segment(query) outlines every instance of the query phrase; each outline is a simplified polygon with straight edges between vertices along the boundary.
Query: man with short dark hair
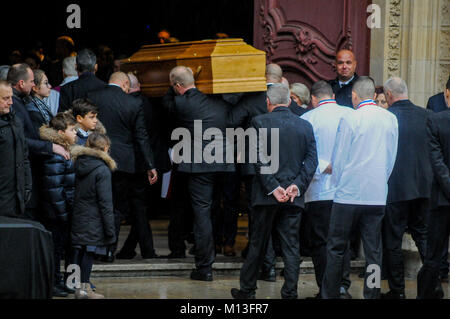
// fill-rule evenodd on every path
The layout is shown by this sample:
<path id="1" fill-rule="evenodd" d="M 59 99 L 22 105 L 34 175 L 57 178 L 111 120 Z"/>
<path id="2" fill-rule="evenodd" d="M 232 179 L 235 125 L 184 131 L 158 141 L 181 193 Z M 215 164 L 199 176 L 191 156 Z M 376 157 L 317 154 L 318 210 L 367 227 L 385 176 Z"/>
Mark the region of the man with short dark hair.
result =
<path id="1" fill-rule="evenodd" d="M 26 64 L 17 64 L 12 66 L 8 74 L 8 81 L 11 85 L 13 89 L 13 104 L 11 107 L 17 117 L 22 123 L 24 129 L 24 133 L 28 147 L 33 180 L 33 190 L 31 199 L 27 204 L 26 214 L 29 219 L 35 220 L 39 218 L 39 203 L 41 196 L 39 196 L 41 175 L 42 156 L 50 155 L 54 153 L 59 154 L 68 160 L 71 156 L 62 146 L 46 141 L 42 141 L 37 130 L 32 122 L 29 114 L 25 106 L 25 102 L 34 86 L 34 74 L 30 67 Z"/>
<path id="2" fill-rule="evenodd" d="M 450 235 L 450 125 L 450 109 L 445 111 L 432 114 L 428 117 L 427 126 L 427 130 L 429 138 L 429 148 L 434 177 L 431 194 L 431 209 L 428 219 L 428 231 L 426 255 L 424 264 L 420 270 L 417 277 L 417 299 L 441 299 L 445 296 L 441 284 L 439 281 L 439 270 L 441 262 L 442 252 L 445 245 L 445 239 Z M 450 78 L 446 84 L 445 97 L 447 107 L 450 108 Z"/>
<path id="3" fill-rule="evenodd" d="M 383 221 L 383 237 L 384 263 L 390 291 L 381 295 L 382 299 L 405 299 L 404 263 L 403 265 L 402 243 L 403 235 L 408 228 L 417 247 L 423 263 L 425 257 L 427 232 L 426 225 L 426 220 L 428 213 L 430 193 L 433 176 L 429 154 L 427 150 L 429 142 L 426 126 L 428 117 L 432 112 L 413 104 L 408 98 L 408 90 L 405 81 L 396 77 L 392 77 L 384 84 L 384 90 L 389 107 L 388 111 L 392 112 L 397 118 L 399 126 L 399 141 L 396 161 L 388 183 L 389 187 L 385 217 Z"/>
<path id="4" fill-rule="evenodd" d="M 28 148 L 20 121 L 16 118 L 15 113 L 11 108 L 13 92 L 9 83 L 0 79 L 0 154 L 2 154 L 0 169 L 0 216 L 23 218 L 25 211 L 25 204 L 30 199 L 32 186 L 31 177 L 31 172 L 28 157 Z"/>
<path id="5" fill-rule="evenodd" d="M 95 74 L 98 68 L 96 55 L 90 49 L 86 49 L 79 51 L 76 57 L 76 66 L 79 78 L 61 87 L 60 92 L 60 103 L 58 113 L 72 108 L 72 102 L 77 99 L 86 98 L 88 93 L 91 92 L 103 89 L 106 87 L 106 83 L 97 78 Z"/>
<path id="6" fill-rule="evenodd" d="M 322 285 L 322 280 L 326 265 L 326 248 L 330 218 L 334 195 L 334 189 L 332 189 L 330 183 L 332 170 L 331 169 L 331 158 L 338 128 L 341 118 L 354 111 L 352 109 L 338 105 L 335 100 L 333 91 L 330 85 L 324 81 L 318 81 L 312 86 L 311 90 L 312 104 L 314 109 L 304 114 L 301 118 L 307 121 L 312 125 L 317 145 L 317 151 L 319 164 L 312 181 L 308 189 L 305 194 L 305 212 L 302 218 L 302 223 L 306 223 L 304 229 L 309 231 L 309 239 L 311 255 L 315 271 L 316 281 L 320 290 Z M 348 290 L 350 286 L 350 252 L 348 248 L 345 254 L 341 292 L 342 298 L 349 297 Z M 317 299 L 321 299 L 321 294 L 319 290 Z M 303 236 L 302 231 L 299 236 Z"/>
<path id="7" fill-rule="evenodd" d="M 331 185 L 335 190 L 329 228 L 327 247 L 327 264 L 322 285 L 322 298 L 327 299 L 340 298 L 340 291 L 344 253 L 347 247 L 352 229 L 359 229 L 363 240 L 363 245 L 368 271 L 372 272 L 375 266 L 375 273 L 381 277 L 382 247 L 381 228 L 385 210 L 388 188 L 388 181 L 396 159 L 398 139 L 398 125 L 396 117 L 385 109 L 378 107 L 373 100 L 375 96 L 375 88 L 374 81 L 368 77 L 360 77 L 354 84 L 352 90 L 352 99 L 355 111 L 341 118 L 331 159 L 332 167 Z M 364 299 L 379 299 L 380 287 L 367 281 L 369 274 L 367 271 L 364 282 Z"/>
<path id="8" fill-rule="evenodd" d="M 329 81 L 329 83 L 332 87 L 335 97 L 337 104 L 348 107 L 353 108 L 352 99 L 352 87 L 358 78 L 358 76 L 355 71 L 356 71 L 357 63 L 355 56 L 353 52 L 349 50 L 340 50 L 337 54 L 334 64 L 337 74 L 337 78 L 333 80 Z"/>
<path id="9" fill-rule="evenodd" d="M 257 143 L 253 143 L 251 148 L 258 156 L 255 166 L 256 175 L 253 180 L 252 195 L 252 205 L 254 209 L 250 227 L 253 229 L 249 243 L 249 253 L 241 270 L 240 279 L 240 289 L 232 288 L 231 293 L 234 299 L 254 299 L 259 270 L 263 263 L 271 233 L 274 226 L 279 235 L 284 265 L 284 284 L 281 290 L 281 298 L 286 299 L 298 299 L 298 280 L 300 265 L 299 240 L 299 229 L 302 212 L 304 205 L 304 194 L 312 179 L 318 164 L 314 134 L 311 124 L 295 115 L 289 109 L 290 96 L 289 87 L 279 83 L 269 86 L 267 93 L 267 108 L 269 113 L 257 116 L 251 122 L 252 127 L 258 132 L 265 129 L 268 134 L 259 134 Z M 262 153 L 266 151 L 272 155 L 272 161 L 268 162 Z M 271 167 L 275 160 L 279 164 L 276 170 Z M 266 145 L 267 150 L 260 150 L 261 145 Z"/>

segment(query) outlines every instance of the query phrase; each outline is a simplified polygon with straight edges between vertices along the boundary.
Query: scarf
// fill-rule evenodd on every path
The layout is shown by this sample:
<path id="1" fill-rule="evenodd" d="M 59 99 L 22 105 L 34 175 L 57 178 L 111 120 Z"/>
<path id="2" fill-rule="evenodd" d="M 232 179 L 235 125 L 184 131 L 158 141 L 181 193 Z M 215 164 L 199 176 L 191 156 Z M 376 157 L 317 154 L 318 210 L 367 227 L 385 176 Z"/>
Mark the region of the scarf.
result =
<path id="1" fill-rule="evenodd" d="M 49 106 L 42 100 L 32 95 L 31 100 L 37 108 L 42 116 L 46 124 L 50 124 L 49 123 L 52 117 L 51 114 L 52 114 Z"/>

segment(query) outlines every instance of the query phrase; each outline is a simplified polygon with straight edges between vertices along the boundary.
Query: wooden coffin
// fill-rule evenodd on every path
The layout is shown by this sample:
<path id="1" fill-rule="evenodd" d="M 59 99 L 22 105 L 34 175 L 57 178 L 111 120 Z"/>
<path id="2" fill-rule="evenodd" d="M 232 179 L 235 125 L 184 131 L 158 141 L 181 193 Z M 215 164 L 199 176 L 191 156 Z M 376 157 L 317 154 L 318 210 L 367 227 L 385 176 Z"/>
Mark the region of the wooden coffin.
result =
<path id="1" fill-rule="evenodd" d="M 122 60 L 121 70 L 125 72 L 133 72 L 140 81 L 143 93 L 150 97 L 159 97 L 164 95 L 170 86 L 169 73 L 176 66 L 188 66 L 193 70 L 197 88 L 205 94 L 211 94 L 265 91 L 266 87 L 265 71 L 266 59 L 265 52 L 258 50 L 247 44 L 241 39 L 218 39 L 201 41 L 148 45 L 144 46 L 129 58 Z"/>

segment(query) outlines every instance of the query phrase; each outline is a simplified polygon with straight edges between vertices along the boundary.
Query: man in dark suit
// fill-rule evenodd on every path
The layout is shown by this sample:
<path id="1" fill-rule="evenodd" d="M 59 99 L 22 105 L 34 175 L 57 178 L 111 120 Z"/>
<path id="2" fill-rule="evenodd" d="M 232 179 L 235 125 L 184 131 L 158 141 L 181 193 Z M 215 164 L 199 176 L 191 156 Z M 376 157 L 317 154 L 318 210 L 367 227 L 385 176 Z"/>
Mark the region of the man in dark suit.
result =
<path id="1" fill-rule="evenodd" d="M 429 148 L 434 177 L 431 194 L 431 209 L 428 220 L 428 235 L 425 262 L 418 274 L 417 281 L 417 299 L 441 299 L 444 295 L 439 279 L 439 270 L 441 262 L 442 251 L 445 244 L 445 239 L 450 235 L 450 112 L 447 108 L 450 107 L 450 78 L 446 85 L 445 97 L 447 109 L 446 111 L 433 114 L 428 117 L 427 126 L 428 135 L 430 139 L 429 144 Z"/>
<path id="2" fill-rule="evenodd" d="M 340 50 L 337 54 L 334 64 L 336 69 L 337 74 L 337 78 L 333 80 L 329 81 L 329 83 L 332 87 L 335 97 L 337 104 L 348 107 L 353 108 L 352 99 L 352 89 L 353 85 L 359 77 L 355 72 L 357 66 L 357 62 L 353 52 L 349 50 Z"/>
<path id="3" fill-rule="evenodd" d="M 431 110 L 434 112 L 441 112 L 447 110 L 446 102 L 444 92 L 441 92 L 429 98 L 427 105 L 427 109 Z"/>
<path id="4" fill-rule="evenodd" d="M 96 55 L 90 49 L 85 49 L 78 52 L 76 59 L 76 67 L 80 78 L 61 87 L 60 92 L 60 99 L 58 113 L 72 108 L 72 102 L 77 99 L 82 98 L 86 98 L 89 92 L 100 90 L 106 88 L 106 83 L 97 78 L 95 74 L 98 68 Z"/>
<path id="5" fill-rule="evenodd" d="M 177 170 L 189 174 L 188 189 L 194 214 L 195 260 L 196 268 L 191 274 L 191 280 L 212 281 L 212 264 L 214 260 L 214 243 L 211 219 L 211 208 L 213 200 L 214 184 L 220 180 L 222 172 L 234 172 L 234 163 L 225 160 L 226 154 L 225 148 L 229 142 L 225 137 L 227 113 L 230 105 L 223 100 L 207 96 L 196 89 L 192 69 L 182 66 L 174 68 L 170 74 L 171 87 L 163 99 L 163 103 L 168 112 L 174 116 L 174 120 L 181 126 L 172 133 L 172 138 L 183 137 L 182 141 L 174 146 L 174 162 L 178 164 Z M 212 141 L 202 138 L 207 132 L 216 131 L 211 135 Z M 210 155 L 207 159 L 204 155 Z M 212 144 L 216 146 L 212 149 Z"/>
<path id="6" fill-rule="evenodd" d="M 37 220 L 41 217 L 39 212 L 40 206 L 40 188 L 42 157 L 48 155 L 55 153 L 69 159 L 70 155 L 62 146 L 46 141 L 42 141 L 36 128 L 33 124 L 29 114 L 25 106 L 25 101 L 29 96 L 32 89 L 35 85 L 33 72 L 27 64 L 17 64 L 12 66 L 8 74 L 7 80 L 11 85 L 13 89 L 13 104 L 11 108 L 22 123 L 29 151 L 30 164 L 32 173 L 33 186 L 31 198 L 27 204 L 25 214 L 27 219 Z"/>
<path id="7" fill-rule="evenodd" d="M 262 265 L 270 235 L 274 224 L 279 236 L 285 267 L 284 274 L 285 282 L 281 291 L 282 298 L 293 299 L 298 298 L 297 285 L 300 265 L 299 242 L 299 228 L 302 210 L 304 206 L 304 195 L 312 179 L 318 164 L 315 139 L 312 126 L 306 121 L 292 114 L 288 107 L 290 100 L 289 88 L 282 84 L 273 84 L 267 90 L 267 106 L 269 113 L 255 117 L 250 124 L 258 132 L 262 129 L 267 129 L 267 135 L 259 134 L 257 146 L 252 144 L 251 151 L 259 155 L 255 167 L 256 175 L 253 180 L 252 203 L 254 210 L 250 226 L 252 230 L 248 255 L 241 270 L 240 281 L 240 289 L 232 288 L 231 293 L 234 299 L 246 299 L 255 298 L 256 284 L 259 270 Z M 258 147 L 267 144 L 267 154 L 271 153 L 271 161 L 267 161 L 265 150 Z"/>
<path id="8" fill-rule="evenodd" d="M 406 83 L 402 79 L 394 77 L 385 82 L 384 89 L 389 107 L 389 111 L 393 113 L 397 118 L 399 126 L 399 140 L 396 161 L 388 183 L 388 195 L 385 216 L 383 222 L 383 244 L 385 269 L 390 289 L 388 293 L 380 295 L 382 299 L 405 299 L 404 268 L 402 250 L 402 239 L 407 228 L 409 229 L 417 247 L 423 263 L 425 257 L 427 232 L 426 227 L 426 217 L 428 213 L 429 200 L 433 175 L 429 155 L 426 151 L 429 143 L 426 128 L 427 119 L 431 112 L 415 105 L 408 99 L 408 91 Z"/>
<path id="9" fill-rule="evenodd" d="M 444 92 L 441 92 L 429 98 L 427 105 L 427 109 L 431 110 L 434 112 L 440 112 L 444 111 L 448 109 L 446 104 Z M 448 282 L 449 265 L 448 258 L 449 242 L 449 238 L 446 238 L 442 256 L 442 262 L 440 270 L 440 277 L 443 282 Z M 449 78 L 450 81 L 450 75 Z"/>
<path id="10" fill-rule="evenodd" d="M 266 92 L 249 92 L 244 94 L 228 114 L 228 127 L 239 128 L 246 130 L 251 126 L 251 122 L 253 118 L 259 115 L 267 113 L 267 97 Z M 254 165 L 249 163 L 249 149 L 250 141 L 248 137 L 245 137 L 245 158 L 243 162 L 237 165 L 237 170 L 244 182 L 248 205 L 248 225 L 251 224 L 252 213 L 253 209 L 251 203 L 252 185 L 255 174 Z M 276 256 L 271 238 L 267 247 L 267 253 L 264 260 L 264 264 L 261 269 L 260 279 L 271 282 L 276 281 L 276 273 L 275 269 L 276 261 Z M 266 68 L 266 77 L 267 81 L 278 81 L 279 77 L 275 73 L 282 68 L 275 64 L 269 64 Z M 246 258 L 249 247 L 249 241 L 242 252 L 242 257 Z M 248 235 L 251 239 L 251 228 L 248 226 Z"/>
<path id="11" fill-rule="evenodd" d="M 154 250 L 151 230 L 145 205 L 142 203 L 146 201 L 145 190 L 145 183 L 149 182 L 152 186 L 157 180 L 157 174 L 146 128 L 142 107 L 142 100 L 127 94 L 129 89 L 130 82 L 128 76 L 122 72 L 116 72 L 111 75 L 108 86 L 101 90 L 88 93 L 88 98 L 94 102 L 99 108 L 98 118 L 103 124 L 111 141 L 111 156 L 116 162 L 118 167 L 112 176 L 114 208 L 117 238 L 119 234 L 121 218 L 121 212 L 127 211 L 126 204 L 130 202 L 130 211 L 134 220 L 127 240 L 118 256 L 123 259 L 132 259 L 135 255 L 136 238 L 139 243 L 142 257 L 146 259 L 156 257 Z M 136 160 L 135 151 L 137 147 L 143 158 L 146 175 L 136 173 Z M 117 243 L 110 248 L 106 261 L 112 262 L 114 259 L 113 255 L 117 247 Z"/>

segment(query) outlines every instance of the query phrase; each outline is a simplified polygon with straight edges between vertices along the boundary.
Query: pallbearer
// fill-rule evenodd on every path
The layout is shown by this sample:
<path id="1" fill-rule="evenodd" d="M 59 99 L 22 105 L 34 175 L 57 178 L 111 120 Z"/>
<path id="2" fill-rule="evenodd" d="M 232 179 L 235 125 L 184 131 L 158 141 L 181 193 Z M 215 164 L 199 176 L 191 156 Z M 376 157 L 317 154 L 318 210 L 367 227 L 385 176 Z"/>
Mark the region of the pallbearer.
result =
<path id="1" fill-rule="evenodd" d="M 373 99 L 375 95 L 375 86 L 373 80 L 368 77 L 361 77 L 354 84 L 352 92 L 352 101 L 356 111 L 344 116 L 339 125 L 336 141 L 332 157 L 332 175 L 331 184 L 336 188 L 331 215 L 327 246 L 327 264 L 322 285 L 322 297 L 327 299 L 340 297 L 339 292 L 341 282 L 344 253 L 349 241 L 352 228 L 359 229 L 362 237 L 365 257 L 370 269 L 376 269 L 381 277 L 382 248 L 381 231 L 382 220 L 384 216 L 388 187 L 388 180 L 391 174 L 396 158 L 398 139 L 398 125 L 396 117 L 391 113 L 377 106 Z M 369 299 L 379 298 L 380 290 L 376 281 L 373 286 L 367 284 L 368 273 L 366 273 L 364 289 L 364 298 Z"/>

